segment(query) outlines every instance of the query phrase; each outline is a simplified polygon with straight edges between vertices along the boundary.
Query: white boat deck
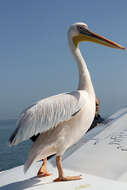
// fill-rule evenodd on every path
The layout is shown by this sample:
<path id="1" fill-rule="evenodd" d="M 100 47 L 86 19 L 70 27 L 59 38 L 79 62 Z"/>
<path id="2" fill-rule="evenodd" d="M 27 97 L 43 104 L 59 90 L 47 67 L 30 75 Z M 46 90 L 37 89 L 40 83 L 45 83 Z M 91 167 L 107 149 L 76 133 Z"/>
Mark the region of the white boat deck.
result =
<path id="1" fill-rule="evenodd" d="M 64 171 L 66 175 L 82 175 L 82 180 L 65 182 L 52 182 L 57 176 L 57 171 L 55 165 L 55 158 L 52 158 L 48 166 L 49 171 L 52 173 L 52 176 L 41 178 L 36 177 L 37 172 L 42 162 L 35 163 L 25 175 L 23 172 L 23 165 L 0 173 L 0 190 L 36 190 L 44 189 L 45 190 L 60 190 L 69 189 L 78 190 L 82 189 L 93 190 L 127 190 L 127 108 L 125 108 L 112 115 L 109 122 L 96 127 L 88 133 L 86 135 L 77 145 L 75 145 L 66 152 L 63 159 L 63 163 Z"/>

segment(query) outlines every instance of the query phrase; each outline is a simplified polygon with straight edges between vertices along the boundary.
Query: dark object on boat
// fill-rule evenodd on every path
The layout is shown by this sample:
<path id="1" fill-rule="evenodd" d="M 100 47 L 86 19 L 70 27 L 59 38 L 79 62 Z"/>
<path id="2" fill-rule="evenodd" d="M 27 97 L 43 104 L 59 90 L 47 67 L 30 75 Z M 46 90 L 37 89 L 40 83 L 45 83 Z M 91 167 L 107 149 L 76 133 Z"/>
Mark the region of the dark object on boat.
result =
<path id="1" fill-rule="evenodd" d="M 99 124 L 104 122 L 104 119 L 98 114 L 99 115 L 95 115 L 94 119 L 92 124 L 88 130 L 89 131 L 95 127 Z"/>

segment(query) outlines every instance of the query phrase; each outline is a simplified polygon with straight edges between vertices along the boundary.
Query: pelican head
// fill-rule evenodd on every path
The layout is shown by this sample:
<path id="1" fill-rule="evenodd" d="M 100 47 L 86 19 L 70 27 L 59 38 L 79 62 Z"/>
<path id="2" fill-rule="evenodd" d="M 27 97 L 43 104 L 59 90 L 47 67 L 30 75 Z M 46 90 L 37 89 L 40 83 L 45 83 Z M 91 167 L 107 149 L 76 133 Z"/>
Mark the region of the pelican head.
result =
<path id="1" fill-rule="evenodd" d="M 89 30 L 87 24 L 83 23 L 76 23 L 72 25 L 71 26 L 68 31 L 69 37 L 70 35 L 75 46 L 75 47 L 79 47 L 78 46 L 79 43 L 84 41 L 88 41 L 100 44 L 106 46 L 113 48 L 121 49 L 125 50 L 125 48 L 117 43 L 110 40 L 104 37 Z"/>

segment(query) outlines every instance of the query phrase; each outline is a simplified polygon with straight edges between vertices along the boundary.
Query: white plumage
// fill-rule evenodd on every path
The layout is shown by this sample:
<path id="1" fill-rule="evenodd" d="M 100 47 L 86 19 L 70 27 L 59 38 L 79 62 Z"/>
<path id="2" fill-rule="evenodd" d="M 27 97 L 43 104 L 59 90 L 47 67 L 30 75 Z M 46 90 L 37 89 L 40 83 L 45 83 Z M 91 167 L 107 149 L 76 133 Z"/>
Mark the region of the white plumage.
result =
<path id="1" fill-rule="evenodd" d="M 95 101 L 90 98 L 89 98 L 87 93 L 83 91 L 79 91 L 79 95 L 82 102 L 82 107 L 81 105 L 80 110 L 76 115 L 72 116 L 69 112 L 69 119 L 61 122 L 55 127 L 51 129 L 51 128 L 47 131 L 42 133 L 35 142 L 32 147 L 27 161 L 25 165 L 25 171 L 29 168 L 32 162 L 35 161 L 48 157 L 50 155 L 54 154 L 59 155 L 63 155 L 64 151 L 79 140 L 85 133 L 88 129 L 91 124 L 95 113 L 95 109 L 94 108 L 92 113 L 91 111 L 90 104 L 91 106 L 95 105 Z M 89 113 L 89 117 L 86 118 L 85 115 Z M 86 101 L 87 99 L 87 103 Z"/>
<path id="2" fill-rule="evenodd" d="M 60 123 L 66 121 L 67 121 L 73 117 L 73 113 L 74 114 L 80 110 L 85 104 L 86 103 L 85 98 L 81 97 L 81 92 L 79 91 L 72 91 L 74 92 L 61 94 L 44 99 L 38 102 L 24 111 L 20 116 L 19 120 L 17 123 L 17 134 L 13 140 L 12 144 L 15 145 L 23 141 L 28 139 L 33 136 L 46 131 L 51 128 L 55 127 Z"/>
<path id="3" fill-rule="evenodd" d="M 10 144 L 15 145 L 23 141 L 28 139 L 34 135 L 40 134 L 36 141 L 32 146 L 25 164 L 25 172 L 30 167 L 33 162 L 39 160 L 43 158 L 44 159 L 53 154 L 57 154 L 57 165 L 59 176 L 58 181 L 65 180 L 69 180 L 80 179 L 80 176 L 65 177 L 62 169 L 61 163 L 61 159 L 58 159 L 64 154 L 65 150 L 78 141 L 85 133 L 89 128 L 94 118 L 95 112 L 95 95 L 90 75 L 85 62 L 79 50 L 78 43 L 82 41 L 91 41 L 105 45 L 110 47 L 124 49 L 123 47 L 101 36 L 94 33 L 89 30 L 87 25 L 83 23 L 76 23 L 71 26 L 68 31 L 68 36 L 69 44 L 72 54 L 76 61 L 78 67 L 79 75 L 79 81 L 78 90 L 68 93 L 61 94 L 54 96 L 41 100 L 34 105 L 25 110 L 20 116 L 17 125 L 16 129 L 10 138 Z"/>

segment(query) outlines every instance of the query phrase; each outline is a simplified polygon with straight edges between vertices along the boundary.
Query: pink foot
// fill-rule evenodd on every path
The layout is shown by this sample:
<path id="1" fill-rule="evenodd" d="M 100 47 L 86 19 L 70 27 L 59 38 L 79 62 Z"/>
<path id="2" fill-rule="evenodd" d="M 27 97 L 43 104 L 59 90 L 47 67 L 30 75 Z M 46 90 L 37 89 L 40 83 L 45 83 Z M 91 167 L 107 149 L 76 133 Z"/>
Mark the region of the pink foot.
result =
<path id="1" fill-rule="evenodd" d="M 42 171 L 40 169 L 37 175 L 39 178 L 42 177 L 50 176 L 51 174 L 47 171 Z"/>

